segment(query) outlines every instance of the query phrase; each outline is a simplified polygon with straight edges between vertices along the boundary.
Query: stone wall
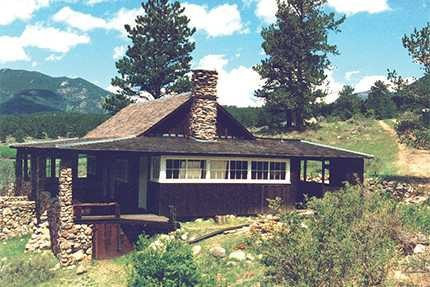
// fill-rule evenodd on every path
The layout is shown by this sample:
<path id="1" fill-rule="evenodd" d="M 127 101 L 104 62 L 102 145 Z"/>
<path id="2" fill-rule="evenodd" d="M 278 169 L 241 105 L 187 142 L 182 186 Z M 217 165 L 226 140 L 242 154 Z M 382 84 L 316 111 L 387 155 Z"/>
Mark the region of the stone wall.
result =
<path id="1" fill-rule="evenodd" d="M 0 240 L 2 240 L 14 237 L 26 235 L 31 233 L 35 222 L 35 203 L 31 201 L 28 201 L 27 197 L 23 196 L 11 196 L 9 197 L 0 197 Z"/>
<path id="2" fill-rule="evenodd" d="M 216 71 L 196 70 L 193 73 L 192 81 L 193 85 L 193 102 L 190 114 L 190 135 L 196 139 L 205 140 L 215 140 L 217 136 L 217 85 L 218 75 Z"/>

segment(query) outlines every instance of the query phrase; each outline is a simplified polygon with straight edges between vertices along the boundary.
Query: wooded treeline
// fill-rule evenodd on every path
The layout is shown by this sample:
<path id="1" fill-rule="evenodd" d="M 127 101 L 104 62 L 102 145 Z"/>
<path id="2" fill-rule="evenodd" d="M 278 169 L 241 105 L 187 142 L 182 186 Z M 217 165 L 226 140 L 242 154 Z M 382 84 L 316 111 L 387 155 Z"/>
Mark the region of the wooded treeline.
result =
<path id="1" fill-rule="evenodd" d="M 82 136 L 108 118 L 108 115 L 58 112 L 59 113 L 40 113 L 25 115 L 16 115 L 0 116 L 0 142 L 6 142 L 8 137 L 12 137 L 18 142 L 22 142 L 25 138 L 30 137 L 36 139 L 42 139 L 47 138 L 51 139 L 61 137 L 78 137 Z"/>

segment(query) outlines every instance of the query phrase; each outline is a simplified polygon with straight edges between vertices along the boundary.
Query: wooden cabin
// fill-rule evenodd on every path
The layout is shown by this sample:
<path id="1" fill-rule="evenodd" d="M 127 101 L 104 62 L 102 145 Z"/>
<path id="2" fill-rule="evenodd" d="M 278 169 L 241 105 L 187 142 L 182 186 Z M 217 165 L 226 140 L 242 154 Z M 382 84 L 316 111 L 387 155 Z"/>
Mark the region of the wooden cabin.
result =
<path id="1" fill-rule="evenodd" d="M 59 188 L 59 165 L 69 165 L 72 171 L 72 189 L 75 221 L 89 220 L 93 223 L 104 218 L 82 212 L 83 206 L 104 209 L 114 206 L 110 212 L 119 219 L 139 222 L 139 218 L 146 222 L 156 222 L 171 217 L 182 219 L 230 214 L 241 215 L 253 215 L 266 212 L 268 208 L 267 199 L 281 198 L 284 204 L 294 206 L 303 199 L 305 195 L 322 195 L 324 191 L 339 187 L 346 181 L 363 181 L 364 161 L 369 155 L 301 140 L 267 139 L 256 137 L 229 114 L 217 101 L 217 72 L 197 69 L 192 76 L 193 92 L 168 96 L 152 101 L 131 104 L 90 132 L 83 138 L 17 145 L 16 184 L 18 190 L 31 185 L 31 197 L 36 200 L 41 191 L 47 191 L 56 196 Z M 308 162 L 318 163 L 321 173 L 319 182 L 309 181 Z M 86 160 L 86 170 L 82 171 L 79 162 Z"/>

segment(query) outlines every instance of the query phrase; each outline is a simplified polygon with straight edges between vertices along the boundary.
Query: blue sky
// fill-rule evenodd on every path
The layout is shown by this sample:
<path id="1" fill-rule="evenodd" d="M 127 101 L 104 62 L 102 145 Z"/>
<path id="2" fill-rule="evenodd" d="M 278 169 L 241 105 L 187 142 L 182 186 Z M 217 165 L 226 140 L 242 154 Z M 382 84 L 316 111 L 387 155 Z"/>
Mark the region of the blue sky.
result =
<path id="1" fill-rule="evenodd" d="M 2 0 L 2 8 L 0 12 L 0 68 L 36 70 L 53 76 L 81 77 L 107 89 L 111 79 L 116 73 L 115 62 L 122 54 L 129 42 L 124 33 L 123 24 L 131 23 L 140 12 L 140 1 L 134 0 Z M 401 43 L 401 37 L 406 33 L 412 32 L 415 27 L 423 27 L 430 19 L 430 0 L 328 0 L 327 9 L 341 15 L 346 14 L 347 18 L 340 33 L 330 35 L 330 41 L 338 46 L 340 55 L 332 57 L 332 68 L 328 72 L 327 90 L 329 94 L 328 101 L 335 99 L 343 84 L 351 84 L 359 92 L 367 89 L 377 80 L 385 78 L 387 68 L 396 69 L 405 77 L 419 77 L 423 74 L 419 66 L 413 63 Z M 196 49 L 193 55 L 193 67 L 206 68 L 215 68 L 220 72 L 219 94 L 221 103 L 245 106 L 258 104 L 253 96 L 253 92 L 261 83 L 261 78 L 250 68 L 264 57 L 261 47 L 260 29 L 272 22 L 276 9 L 275 0 L 225 0 L 209 1 L 190 0 L 182 1 L 193 26 L 198 29 L 193 38 L 196 42 Z"/>

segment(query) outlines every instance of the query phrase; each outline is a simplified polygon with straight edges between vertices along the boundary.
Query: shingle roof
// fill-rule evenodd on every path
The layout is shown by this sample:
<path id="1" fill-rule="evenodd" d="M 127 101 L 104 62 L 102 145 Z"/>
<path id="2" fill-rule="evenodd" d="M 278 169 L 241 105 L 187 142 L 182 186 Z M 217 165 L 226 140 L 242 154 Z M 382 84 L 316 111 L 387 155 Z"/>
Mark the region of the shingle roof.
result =
<path id="1" fill-rule="evenodd" d="M 189 138 L 155 137 L 140 137 L 136 138 L 112 139 L 97 140 L 92 141 L 88 139 L 61 143 L 55 142 L 50 145 L 46 144 L 23 145 L 19 147 L 50 149 L 69 150 L 88 152 L 106 151 L 125 152 L 135 152 L 151 154 L 182 155 L 203 155 L 226 156 L 267 157 L 291 157 L 324 158 L 328 159 L 333 158 L 370 158 L 373 156 L 365 154 L 319 144 L 300 140 L 285 140 L 263 139 L 248 140 L 230 139 L 221 139 L 211 142 L 204 142 Z"/>
<path id="2" fill-rule="evenodd" d="M 190 92 L 173 96 L 167 96 L 156 100 L 140 103 L 131 104 L 120 111 L 115 115 L 88 133 L 84 138 L 88 139 L 105 138 L 115 138 L 137 136 L 142 134 L 185 103 L 191 98 Z"/>

